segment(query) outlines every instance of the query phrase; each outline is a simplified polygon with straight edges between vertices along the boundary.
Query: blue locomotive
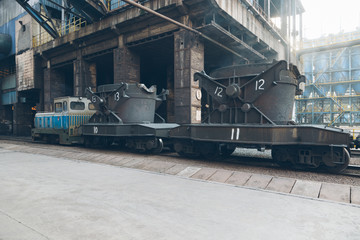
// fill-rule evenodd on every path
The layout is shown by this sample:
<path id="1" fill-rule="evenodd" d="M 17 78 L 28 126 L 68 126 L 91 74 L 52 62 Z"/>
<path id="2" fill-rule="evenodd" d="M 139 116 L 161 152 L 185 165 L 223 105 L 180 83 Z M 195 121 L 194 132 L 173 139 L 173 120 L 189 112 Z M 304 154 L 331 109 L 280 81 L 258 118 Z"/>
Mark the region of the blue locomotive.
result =
<path id="1" fill-rule="evenodd" d="M 88 122 L 90 118 L 96 111 L 94 106 L 88 98 L 76 97 L 62 97 L 58 98 L 55 98 L 53 108 L 55 112 L 36 113 L 34 121 L 34 127 L 32 130 L 32 136 L 33 140 L 41 140 L 53 143 L 58 143 L 66 145 L 69 145 L 77 143 L 83 143 L 82 133 L 81 135 L 80 127 Z"/>

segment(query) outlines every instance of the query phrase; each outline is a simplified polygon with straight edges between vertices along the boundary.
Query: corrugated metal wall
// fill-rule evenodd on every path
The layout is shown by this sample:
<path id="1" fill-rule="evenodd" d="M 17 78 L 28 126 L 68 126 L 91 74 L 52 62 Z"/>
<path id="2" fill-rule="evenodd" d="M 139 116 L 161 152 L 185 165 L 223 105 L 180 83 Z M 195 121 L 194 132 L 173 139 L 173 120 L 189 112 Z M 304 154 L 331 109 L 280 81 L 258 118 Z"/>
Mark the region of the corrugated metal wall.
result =
<path id="1" fill-rule="evenodd" d="M 2 103 L 2 105 L 7 105 L 16 103 L 16 91 L 12 91 L 12 92 L 3 93 L 1 97 Z"/>
<path id="2" fill-rule="evenodd" d="M 9 22 L 15 18 L 16 18 L 21 14 L 25 13 L 25 10 L 14 0 L 3 0 L 1 1 L 0 2 L 0 27 L 1 27 Z M 39 2 L 39 0 L 29 0 L 28 3 L 32 6 Z"/>
<path id="3" fill-rule="evenodd" d="M 1 79 L 1 90 L 6 90 L 16 88 L 16 75 L 14 74 L 12 75 L 10 75 Z"/>

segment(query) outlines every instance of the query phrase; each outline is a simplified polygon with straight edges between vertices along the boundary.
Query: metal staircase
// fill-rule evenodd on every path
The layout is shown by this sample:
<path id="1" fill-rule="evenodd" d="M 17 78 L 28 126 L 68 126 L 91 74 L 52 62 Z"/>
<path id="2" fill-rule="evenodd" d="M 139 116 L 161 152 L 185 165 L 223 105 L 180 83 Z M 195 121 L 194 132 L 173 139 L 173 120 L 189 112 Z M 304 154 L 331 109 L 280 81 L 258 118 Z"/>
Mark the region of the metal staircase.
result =
<path id="1" fill-rule="evenodd" d="M 338 52 L 334 61 L 335 62 L 332 62 L 330 66 L 329 66 L 320 73 L 316 79 L 313 84 L 312 84 L 317 91 L 320 97 L 321 96 L 330 99 L 333 103 L 337 105 L 339 110 L 339 115 L 331 121 L 328 125 L 329 126 L 331 126 L 339 119 L 344 115 L 345 111 L 342 106 L 340 102 L 335 98 L 332 95 L 328 96 L 326 91 L 321 85 L 319 82 L 319 81 L 324 74 L 325 72 L 334 67 L 334 66 L 338 61 L 339 60 L 341 55 L 347 50 L 347 48 L 343 48 L 342 51 L 340 51 Z M 322 114 L 315 120 L 317 121 L 319 120 Z"/>

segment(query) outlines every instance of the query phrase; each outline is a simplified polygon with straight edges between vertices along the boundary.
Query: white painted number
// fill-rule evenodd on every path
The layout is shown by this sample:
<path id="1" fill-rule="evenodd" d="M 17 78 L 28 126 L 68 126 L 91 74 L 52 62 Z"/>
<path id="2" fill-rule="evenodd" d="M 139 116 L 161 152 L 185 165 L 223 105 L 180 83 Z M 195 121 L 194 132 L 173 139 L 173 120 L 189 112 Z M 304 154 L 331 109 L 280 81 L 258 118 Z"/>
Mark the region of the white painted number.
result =
<path id="1" fill-rule="evenodd" d="M 96 97 L 94 96 L 93 95 L 91 100 L 94 104 L 96 101 Z"/>
<path id="2" fill-rule="evenodd" d="M 114 100 L 117 101 L 121 100 L 120 99 L 120 93 L 118 92 L 116 92 L 114 96 Z"/>
<path id="3" fill-rule="evenodd" d="M 239 140 L 240 134 L 240 129 L 238 128 L 235 129 L 234 127 L 231 132 L 231 140 Z"/>
<path id="4" fill-rule="evenodd" d="M 219 97 L 223 97 L 222 94 L 223 90 L 224 89 L 220 87 L 216 87 L 215 92 L 214 94 L 218 96 Z"/>
<path id="5" fill-rule="evenodd" d="M 263 79 L 258 80 L 256 82 L 255 88 L 256 92 L 258 90 L 266 90 L 264 88 L 265 80 Z"/>
<path id="6" fill-rule="evenodd" d="M 98 127 L 94 126 L 93 132 L 95 133 L 93 134 L 97 134 L 98 132 Z"/>

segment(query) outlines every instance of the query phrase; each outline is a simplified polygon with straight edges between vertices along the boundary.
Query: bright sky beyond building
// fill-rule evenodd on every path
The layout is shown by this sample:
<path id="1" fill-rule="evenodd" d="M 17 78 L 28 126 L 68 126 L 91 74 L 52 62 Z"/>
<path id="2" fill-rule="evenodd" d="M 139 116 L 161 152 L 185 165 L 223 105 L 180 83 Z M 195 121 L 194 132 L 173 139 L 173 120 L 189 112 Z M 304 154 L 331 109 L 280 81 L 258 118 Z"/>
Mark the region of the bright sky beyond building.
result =
<path id="1" fill-rule="evenodd" d="M 302 0 L 303 5 L 305 9 L 305 12 L 303 16 L 304 34 L 304 38 L 311 39 L 329 35 L 330 34 L 336 34 L 342 32 L 349 32 L 359 30 L 360 22 L 360 0 L 340 0 L 342 1 L 334 0 Z"/>

